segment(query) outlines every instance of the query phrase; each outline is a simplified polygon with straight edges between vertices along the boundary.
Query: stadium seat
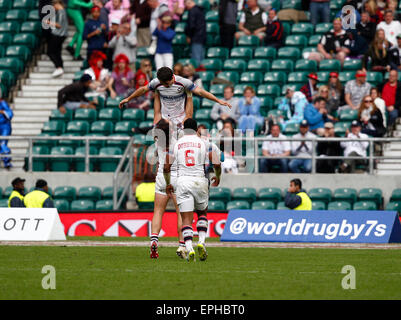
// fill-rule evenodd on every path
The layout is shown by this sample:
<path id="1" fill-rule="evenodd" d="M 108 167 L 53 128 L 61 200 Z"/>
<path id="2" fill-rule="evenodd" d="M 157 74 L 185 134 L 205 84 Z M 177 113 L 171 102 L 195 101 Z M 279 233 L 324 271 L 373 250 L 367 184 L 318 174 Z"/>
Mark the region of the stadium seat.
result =
<path id="1" fill-rule="evenodd" d="M 40 21 L 39 20 L 31 21 L 26 21 L 21 24 L 20 31 L 18 32 L 25 33 L 30 33 L 35 35 L 39 37 L 41 34 L 42 30 Z M 36 10 L 35 10 L 36 12 L 38 11 Z M 29 17 L 28 18 L 29 20 Z"/>
<path id="2" fill-rule="evenodd" d="M 210 84 L 210 80 L 211 82 L 214 78 L 214 72 L 210 71 L 201 71 L 197 73 L 205 86 L 205 84 Z"/>
<path id="3" fill-rule="evenodd" d="M 254 57 L 255 59 L 259 59 L 274 60 L 276 57 L 277 50 L 275 48 L 271 47 L 259 47 L 255 49 L 254 53 Z"/>
<path id="4" fill-rule="evenodd" d="M 342 84 L 345 84 L 347 81 L 355 79 L 355 71 L 343 71 L 339 73 L 339 79 Z"/>
<path id="5" fill-rule="evenodd" d="M 58 135 L 60 135 L 65 132 L 65 122 L 61 120 L 51 120 L 44 123 L 42 130 L 43 133 L 48 133 Z"/>
<path id="6" fill-rule="evenodd" d="M 312 201 L 312 210 L 326 210 L 326 203 L 322 201 Z"/>
<path id="7" fill-rule="evenodd" d="M 204 59 L 201 61 L 201 65 L 206 69 L 204 70 L 215 72 L 222 70 L 223 66 L 223 63 L 221 59 L 209 58 L 208 59 Z"/>
<path id="8" fill-rule="evenodd" d="M 345 201 L 351 203 L 349 204 L 353 204 L 357 199 L 357 193 L 356 189 L 352 188 L 338 188 L 334 190 L 333 195 L 333 201 Z"/>
<path id="9" fill-rule="evenodd" d="M 264 74 L 264 83 L 271 83 L 279 85 L 284 85 L 287 81 L 287 73 L 284 71 L 271 71 Z"/>
<path id="10" fill-rule="evenodd" d="M 315 47 L 319 44 L 321 39 L 321 35 L 316 34 L 311 36 L 310 35 L 308 42 L 308 46 Z"/>
<path id="11" fill-rule="evenodd" d="M 75 149 L 76 148 L 82 145 L 82 141 L 81 140 L 67 139 L 69 140 L 60 139 L 58 143 L 58 146 L 62 146 L 71 147 Z M 73 137 L 77 137 L 80 135 L 77 133 L 65 133 L 60 135 L 60 136 L 65 137 L 69 137 L 69 138 Z"/>
<path id="12" fill-rule="evenodd" d="M 206 32 L 207 34 L 218 35 L 219 33 L 219 24 L 215 22 L 206 22 Z M 205 1 L 202 2 L 210 7 L 210 2 L 207 0 Z M 205 11 L 207 11 L 206 9 Z"/>
<path id="13" fill-rule="evenodd" d="M 123 112 L 122 116 L 122 120 L 128 121 L 130 120 L 135 121 L 138 123 L 145 120 L 145 111 L 141 109 L 125 109 Z"/>
<path id="14" fill-rule="evenodd" d="M 256 201 L 257 195 L 256 190 L 253 188 L 249 188 L 246 187 L 242 188 L 237 188 L 233 190 L 233 200 L 236 201 L 243 200 L 247 201 L 251 204 L 252 202 Z"/>
<path id="15" fill-rule="evenodd" d="M 247 66 L 245 60 L 241 59 L 228 59 L 224 61 L 223 68 L 224 71 L 234 71 L 240 73 L 244 72 L 245 71 Z"/>
<path id="16" fill-rule="evenodd" d="M 332 199 L 332 193 L 330 189 L 326 188 L 313 188 L 309 190 L 308 194 L 312 201 L 319 201 L 323 202 L 327 205 Z"/>
<path id="17" fill-rule="evenodd" d="M 327 210 L 335 211 L 346 210 L 351 210 L 351 205 L 349 202 L 345 201 L 333 201 L 328 204 Z"/>
<path id="18" fill-rule="evenodd" d="M 67 200 L 63 199 L 54 199 L 53 201 L 55 206 L 59 212 L 62 211 L 69 211 L 70 209 L 70 204 Z"/>
<path id="19" fill-rule="evenodd" d="M 340 137 L 344 137 L 347 129 L 349 129 L 350 123 L 351 122 L 336 122 L 334 125 L 334 127 L 335 135 Z"/>
<path id="20" fill-rule="evenodd" d="M 96 201 L 95 208 L 97 210 L 102 210 L 104 211 L 113 210 L 113 201 L 111 200 L 98 200 L 100 201 Z"/>
<path id="21" fill-rule="evenodd" d="M 86 168 L 85 165 L 85 161 L 86 147 L 79 147 L 75 149 L 75 155 L 78 156 L 78 155 L 83 157 L 81 158 L 76 158 L 73 160 L 75 164 L 75 170 L 78 172 L 85 172 Z M 98 160 L 94 158 L 90 158 L 89 161 L 89 171 L 94 171 L 94 168 L 97 161 Z M 96 155 L 98 154 L 98 150 L 94 146 L 90 146 L 89 149 L 89 155 Z"/>
<path id="22" fill-rule="evenodd" d="M 391 202 L 387 203 L 386 207 L 385 208 L 386 211 L 396 211 L 400 213 L 401 211 L 401 202 L 397 201 L 393 201 L 395 202 Z"/>
<path id="23" fill-rule="evenodd" d="M 242 47 L 248 47 L 255 48 L 259 46 L 260 44 L 260 40 L 258 36 L 252 35 L 245 35 L 240 37 L 239 38 L 237 44 Z"/>
<path id="24" fill-rule="evenodd" d="M 101 158 L 99 166 L 101 172 L 114 172 L 117 168 L 118 164 L 121 160 L 118 158 L 107 158 L 110 156 L 115 156 L 122 155 L 122 152 L 120 148 L 112 147 L 105 147 L 100 149 L 99 154 L 100 155 L 105 156 L 105 158 Z"/>
<path id="25" fill-rule="evenodd" d="M 109 200 L 113 199 L 113 196 L 114 188 L 111 186 L 104 188 L 102 194 L 102 199 L 105 200 Z M 118 198 L 120 198 L 123 192 L 123 187 L 119 187 L 121 188 L 118 188 L 117 193 Z"/>
<path id="26" fill-rule="evenodd" d="M 226 209 L 225 203 L 223 201 L 219 200 L 211 200 L 213 201 L 209 201 L 208 206 L 208 211 L 222 211 Z"/>
<path id="27" fill-rule="evenodd" d="M 233 210 L 243 210 L 250 209 L 250 205 L 248 201 L 238 200 L 240 201 L 229 201 L 226 206 L 226 210 L 228 211 Z"/>
<path id="28" fill-rule="evenodd" d="M 75 200 L 71 202 L 70 206 L 70 210 L 73 211 L 90 211 L 95 209 L 95 205 L 93 201 L 87 200 Z"/>
<path id="29" fill-rule="evenodd" d="M 70 202 L 74 200 L 76 200 L 76 196 L 77 192 L 76 188 L 72 186 L 59 186 L 54 189 L 54 195 L 53 193 L 54 199 L 63 200 L 63 199 Z"/>
<path id="30" fill-rule="evenodd" d="M 77 199 L 80 200 L 90 200 L 94 202 L 95 202 L 102 199 L 101 198 L 102 193 L 100 188 L 96 186 L 86 186 L 78 189 L 78 194 Z"/>
<path id="31" fill-rule="evenodd" d="M 218 96 L 222 96 L 224 92 L 224 88 L 226 87 L 226 84 L 213 84 L 212 86 L 211 84 L 209 91 L 213 94 Z"/>
<path id="32" fill-rule="evenodd" d="M 250 71 L 259 71 L 264 73 L 270 70 L 270 63 L 268 60 L 260 59 L 253 59 L 248 62 L 247 70 Z"/>
<path id="33" fill-rule="evenodd" d="M 255 71 L 249 71 L 241 73 L 240 80 L 241 83 L 251 83 L 257 85 L 259 85 L 263 80 L 263 75 L 261 72 Z"/>
<path id="34" fill-rule="evenodd" d="M 301 49 L 307 46 L 308 44 L 308 38 L 304 35 L 290 35 L 285 38 L 285 46 L 289 46 L 301 48 Z"/>
<path id="35" fill-rule="evenodd" d="M 356 201 L 353 206 L 353 210 L 361 211 L 362 210 L 377 210 L 377 207 L 375 202 L 371 201 Z"/>
<path id="36" fill-rule="evenodd" d="M 262 116 L 265 117 L 267 116 L 267 112 L 271 110 L 273 107 L 273 98 L 269 96 L 262 96 L 260 97 L 259 97 L 261 105 L 261 109 L 260 111 Z"/>
<path id="37" fill-rule="evenodd" d="M 378 188 L 361 188 L 359 192 L 358 197 L 358 201 L 371 201 L 375 202 L 377 208 L 381 207 L 383 201 L 383 197 L 382 190 Z"/>
<path id="38" fill-rule="evenodd" d="M 19 33 L 14 36 L 12 40 L 14 45 L 23 45 L 28 47 L 31 51 L 35 49 L 38 43 L 37 37 L 35 35 L 28 33 Z"/>
<path id="39" fill-rule="evenodd" d="M 383 81 L 383 76 L 381 72 L 377 72 L 369 71 L 367 73 L 366 81 L 373 85 L 374 86 L 381 84 Z"/>
<path id="40" fill-rule="evenodd" d="M 277 57 L 279 59 L 290 59 L 294 61 L 300 59 L 301 55 L 301 51 L 299 48 L 295 47 L 283 47 L 278 50 Z"/>
<path id="41" fill-rule="evenodd" d="M 321 35 L 324 34 L 329 31 L 332 27 L 332 23 L 319 23 L 315 25 L 315 32 L 313 33 Z"/>
<path id="42" fill-rule="evenodd" d="M 274 202 L 276 204 L 282 200 L 282 194 L 281 189 L 272 187 L 268 188 L 263 188 L 259 190 L 259 192 L 258 199 L 261 200 Z"/>
<path id="43" fill-rule="evenodd" d="M 34 4 L 38 2 L 30 0 L 29 0 L 14 0 L 12 8 L 15 9 L 22 9 L 27 11 L 32 10 L 36 5 Z"/>
<path id="44" fill-rule="evenodd" d="M 295 70 L 297 71 L 316 72 L 317 72 L 317 62 L 313 60 L 301 59 L 300 59 L 295 62 Z"/>
<path id="45" fill-rule="evenodd" d="M 98 115 L 97 110 L 93 109 L 87 109 L 79 108 L 74 111 L 74 120 L 82 120 L 86 121 L 90 123 L 96 120 Z"/>
<path id="46" fill-rule="evenodd" d="M 288 124 L 287 124 L 283 133 L 287 136 L 292 136 L 298 133 L 299 133 L 299 124 L 297 123 L 290 123 Z"/>
<path id="47" fill-rule="evenodd" d="M 31 58 L 32 54 L 31 50 L 26 46 L 24 45 L 10 45 L 12 46 L 8 46 L 6 50 L 6 56 L 12 58 L 17 58 L 24 62 L 25 63 Z"/>
<path id="48" fill-rule="evenodd" d="M 32 164 L 32 170 L 36 172 L 37 171 L 46 171 L 48 163 L 48 158 L 37 158 L 33 157 Z M 32 154 L 35 155 L 46 155 L 50 153 L 49 151 L 49 147 L 44 145 L 35 145 L 32 150 Z M 25 160 L 28 161 L 28 159 Z"/>
<path id="49" fill-rule="evenodd" d="M 133 121 L 120 121 L 116 123 L 114 129 L 114 133 L 121 134 L 131 135 L 133 134 L 132 129 L 136 127 L 136 123 Z M 148 112 L 149 113 L 150 109 Z M 153 117 L 152 118 L 153 120 Z"/>
<path id="50" fill-rule="evenodd" d="M 114 128 L 112 121 L 107 120 L 103 121 L 97 120 L 99 121 L 95 121 L 91 124 L 90 131 L 92 133 L 99 133 L 105 136 L 107 136 L 111 134 L 113 132 Z"/>
<path id="51" fill-rule="evenodd" d="M 283 201 L 279 201 L 281 202 L 278 202 L 276 209 L 277 210 L 290 210 L 289 208 L 285 206 L 285 202 Z"/>
<path id="52" fill-rule="evenodd" d="M 252 203 L 252 210 L 275 210 L 276 206 L 274 202 L 270 201 L 256 201 Z"/>
<path id="53" fill-rule="evenodd" d="M 345 60 L 343 65 L 342 70 L 346 71 L 349 70 L 356 71 L 361 69 L 362 67 L 362 61 L 359 59 L 348 59 L 350 60 Z"/>
<path id="54" fill-rule="evenodd" d="M 226 203 L 232 200 L 231 190 L 229 188 L 223 187 L 218 187 L 214 188 L 210 188 L 209 194 L 210 200 L 214 200 L 215 201 L 220 200 Z"/>
<path id="55" fill-rule="evenodd" d="M 238 72 L 234 71 L 221 71 L 215 76 L 218 78 L 226 80 L 234 84 L 234 85 L 238 83 L 240 78 Z M 211 89 L 213 86 L 213 85 L 209 88 Z"/>
<path id="56" fill-rule="evenodd" d="M 107 108 L 99 111 L 98 118 L 98 120 L 109 121 L 110 121 L 113 123 L 120 121 L 121 117 L 121 113 L 120 109 L 116 108 Z"/>
<path id="57" fill-rule="evenodd" d="M 393 190 L 389 200 L 391 201 L 389 202 L 394 202 L 398 201 L 401 202 L 401 188 L 398 188 Z"/>
<path id="58" fill-rule="evenodd" d="M 88 121 L 74 120 L 73 121 L 69 121 L 67 124 L 66 132 L 69 133 L 77 133 L 82 136 L 87 134 L 88 133 L 90 128 L 89 123 Z"/>
<path id="59" fill-rule="evenodd" d="M 20 23 L 15 21 L 3 21 L 5 22 L 0 22 L 0 33 L 5 33 L 9 34 L 14 35 L 20 32 Z"/>
<path id="60" fill-rule="evenodd" d="M 234 95 L 237 97 L 242 97 L 244 93 L 245 88 L 249 86 L 255 89 L 255 85 L 250 83 L 242 83 L 234 86 Z M 258 97 L 260 98 L 259 94 Z"/>
<path id="61" fill-rule="evenodd" d="M 229 55 L 229 50 L 228 48 L 220 47 L 212 47 L 207 50 L 206 57 L 208 59 L 220 59 L 224 60 L 228 59 Z"/>
<path id="62" fill-rule="evenodd" d="M 8 199 L 0 199 L 0 208 L 7 208 L 8 206 Z"/>
<path id="63" fill-rule="evenodd" d="M 205 15 L 206 22 L 218 22 L 219 18 L 218 12 L 215 10 L 210 10 L 212 11 L 207 11 Z"/>
<path id="64" fill-rule="evenodd" d="M 275 98 L 280 96 L 281 94 L 280 86 L 277 84 L 262 84 L 257 87 L 257 95 L 258 97 L 263 96 L 271 96 Z"/>
<path id="65" fill-rule="evenodd" d="M 340 72 L 341 70 L 341 63 L 339 60 L 333 59 L 324 59 L 326 60 L 322 60 L 319 64 L 319 71 L 327 71 L 331 72 L 335 71 L 336 72 Z"/>
<path id="66" fill-rule="evenodd" d="M 66 172 L 70 171 L 70 167 L 72 159 L 68 157 L 62 157 L 58 158 L 52 158 L 50 161 L 50 167 L 51 171 Z M 52 148 L 50 154 L 60 156 L 73 155 L 73 149 L 70 147 L 59 147 L 57 146 Z"/>
<path id="67" fill-rule="evenodd" d="M 339 120 L 345 122 L 352 122 L 353 120 L 357 120 L 358 116 L 358 110 L 350 109 L 345 109 L 343 110 L 342 110 L 339 116 Z"/>
<path id="68" fill-rule="evenodd" d="M 314 28 L 313 24 L 309 23 L 296 23 L 292 25 L 291 30 L 291 34 L 296 35 L 294 34 L 304 35 L 308 37 L 312 35 L 314 32 Z"/>
<path id="69" fill-rule="evenodd" d="M 278 59 L 274 60 L 271 66 L 271 71 L 283 71 L 288 74 L 294 70 L 294 63 L 292 60 L 286 59 Z"/>
<path id="70" fill-rule="evenodd" d="M 251 59 L 253 54 L 253 52 L 251 48 L 245 47 L 233 47 L 235 48 L 231 49 L 230 56 L 230 58 L 243 59 L 244 59 L 247 61 Z"/>
<path id="71" fill-rule="evenodd" d="M 15 21 L 20 23 L 25 22 L 28 18 L 28 12 L 24 10 L 12 9 L 14 10 L 11 10 L 7 11 L 5 18 L 5 21 Z"/>
<path id="72" fill-rule="evenodd" d="M 288 76 L 288 83 L 297 83 L 304 84 L 308 82 L 308 72 L 306 71 L 297 71 L 295 72 L 291 72 Z"/>
<path id="73" fill-rule="evenodd" d="M 290 88 L 295 91 L 299 91 L 303 85 L 299 83 L 287 83 L 286 85 L 282 86 L 282 90 L 281 92 L 282 96 L 284 96 L 288 88 Z"/>

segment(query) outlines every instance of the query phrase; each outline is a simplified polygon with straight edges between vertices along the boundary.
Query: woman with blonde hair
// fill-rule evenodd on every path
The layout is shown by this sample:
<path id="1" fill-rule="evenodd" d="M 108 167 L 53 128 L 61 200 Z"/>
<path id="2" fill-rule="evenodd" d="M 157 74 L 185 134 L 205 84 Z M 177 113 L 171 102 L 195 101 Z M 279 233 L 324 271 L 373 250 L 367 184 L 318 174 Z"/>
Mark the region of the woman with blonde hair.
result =
<path id="1" fill-rule="evenodd" d="M 389 50 L 391 45 L 386 39 L 384 30 L 380 29 L 377 30 L 374 38 L 368 50 L 365 54 L 362 61 L 362 67 L 365 72 L 368 68 L 367 69 L 369 60 L 371 64 L 371 71 L 377 71 L 385 73 L 386 71 L 390 71 L 390 59 Z"/>
<path id="2" fill-rule="evenodd" d="M 358 112 L 358 119 L 362 126 L 361 132 L 369 135 L 373 137 L 383 137 L 386 131 L 386 130 L 383 124 L 383 116 L 380 110 L 375 104 L 372 97 L 369 95 L 363 98 L 360 106 Z"/>
<path id="3" fill-rule="evenodd" d="M 364 6 L 364 10 L 368 12 L 369 13 L 371 22 L 377 24 L 384 20 L 383 14 L 380 10 L 375 0 L 369 0 L 365 2 Z"/>

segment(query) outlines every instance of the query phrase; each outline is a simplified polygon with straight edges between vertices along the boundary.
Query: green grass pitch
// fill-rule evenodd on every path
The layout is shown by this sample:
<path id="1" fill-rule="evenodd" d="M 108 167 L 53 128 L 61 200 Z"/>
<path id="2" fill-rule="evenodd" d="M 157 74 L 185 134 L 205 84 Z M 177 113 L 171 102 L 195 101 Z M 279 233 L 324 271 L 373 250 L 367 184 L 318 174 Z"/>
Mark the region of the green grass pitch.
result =
<path id="1" fill-rule="evenodd" d="M 191 264 L 178 258 L 173 247 L 161 247 L 159 260 L 150 260 L 147 247 L 82 247 L 0 246 L 0 299 L 124 299 L 147 300 L 241 300 L 254 299 L 258 300 L 275 299 L 401 299 L 401 250 L 323 249 L 257 248 L 225 248 L 216 247 L 208 248 L 209 256 L 206 262 L 197 261 Z M 56 290 L 44 290 L 41 285 L 44 275 L 41 271 L 44 265 L 54 266 L 56 271 Z M 352 265 L 355 269 L 356 275 L 355 280 L 356 288 L 345 290 L 341 284 L 345 275 L 341 271 L 344 265 Z"/>

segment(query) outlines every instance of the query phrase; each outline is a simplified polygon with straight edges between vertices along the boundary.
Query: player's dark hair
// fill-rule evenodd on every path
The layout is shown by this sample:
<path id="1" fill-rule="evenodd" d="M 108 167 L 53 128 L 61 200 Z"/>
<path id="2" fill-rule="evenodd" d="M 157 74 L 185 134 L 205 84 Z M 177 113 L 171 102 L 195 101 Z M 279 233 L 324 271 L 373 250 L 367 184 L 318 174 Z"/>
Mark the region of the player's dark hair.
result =
<path id="1" fill-rule="evenodd" d="M 301 190 L 302 188 L 302 183 L 300 179 L 296 178 L 292 180 L 291 179 L 291 183 L 292 183 L 296 186 L 298 186 Z"/>
<path id="2" fill-rule="evenodd" d="M 192 119 L 193 118 L 188 118 L 188 119 L 184 121 L 184 130 L 186 129 L 190 129 L 194 131 L 194 132 L 198 132 L 197 131 L 198 126 L 196 120 Z"/>
<path id="3" fill-rule="evenodd" d="M 161 144 L 162 147 L 167 148 L 169 145 L 169 133 L 170 135 L 169 127 L 169 123 L 167 120 L 163 119 L 162 119 L 158 121 L 155 127 L 155 129 L 154 136 L 158 138 L 158 143 Z M 164 135 L 164 137 L 161 137 L 160 134 Z"/>
<path id="4" fill-rule="evenodd" d="M 166 67 L 161 67 L 157 72 L 157 77 L 160 82 L 164 82 L 164 83 L 169 81 L 173 79 L 173 72 L 170 68 Z"/>

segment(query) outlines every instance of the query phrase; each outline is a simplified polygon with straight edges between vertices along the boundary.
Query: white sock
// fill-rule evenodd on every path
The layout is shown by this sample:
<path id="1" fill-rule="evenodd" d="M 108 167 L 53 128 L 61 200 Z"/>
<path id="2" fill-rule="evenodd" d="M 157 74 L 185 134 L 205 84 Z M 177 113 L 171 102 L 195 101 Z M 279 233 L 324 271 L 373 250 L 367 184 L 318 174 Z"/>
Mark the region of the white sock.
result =
<path id="1" fill-rule="evenodd" d="M 205 243 L 208 227 L 208 221 L 206 217 L 204 216 L 200 216 L 197 222 L 197 229 L 199 237 L 199 243 L 205 244 L 203 243 Z"/>
<path id="2" fill-rule="evenodd" d="M 185 243 L 186 250 L 189 252 L 194 251 L 193 246 L 193 230 L 191 226 L 183 226 L 182 230 L 183 236 Z"/>

